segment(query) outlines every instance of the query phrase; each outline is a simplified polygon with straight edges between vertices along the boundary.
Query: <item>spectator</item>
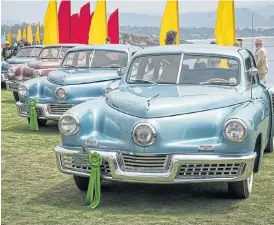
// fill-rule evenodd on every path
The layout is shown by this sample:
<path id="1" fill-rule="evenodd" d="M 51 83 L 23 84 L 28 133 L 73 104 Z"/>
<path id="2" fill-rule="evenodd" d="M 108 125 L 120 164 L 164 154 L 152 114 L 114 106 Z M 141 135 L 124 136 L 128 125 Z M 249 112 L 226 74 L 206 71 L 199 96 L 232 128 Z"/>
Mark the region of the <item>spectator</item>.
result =
<path id="1" fill-rule="evenodd" d="M 110 44 L 111 39 L 108 37 L 106 39 L 106 44 Z"/>
<path id="2" fill-rule="evenodd" d="M 238 47 L 242 48 L 243 46 L 243 39 L 239 38 L 236 40 L 239 42 L 240 46 Z"/>
<path id="3" fill-rule="evenodd" d="M 2 52 L 2 56 L 4 60 L 6 60 L 12 57 L 12 49 L 9 44 L 10 43 L 6 41 L 3 47 Z"/>
<path id="4" fill-rule="evenodd" d="M 268 59 L 266 50 L 264 47 L 264 43 L 262 39 L 256 39 L 255 45 L 256 47 L 255 58 L 258 71 L 259 79 L 265 83 L 266 81 L 266 75 L 268 71 Z"/>
<path id="5" fill-rule="evenodd" d="M 31 44 L 25 40 L 25 39 L 24 37 L 21 41 L 22 45 L 25 46 L 30 46 Z"/>
<path id="6" fill-rule="evenodd" d="M 236 42 L 232 45 L 236 47 L 242 48 L 242 46 L 240 42 L 241 41 L 234 41 Z"/>
<path id="7" fill-rule="evenodd" d="M 176 42 L 177 32 L 173 30 L 171 30 L 166 33 L 165 45 L 172 45 L 176 44 Z"/>

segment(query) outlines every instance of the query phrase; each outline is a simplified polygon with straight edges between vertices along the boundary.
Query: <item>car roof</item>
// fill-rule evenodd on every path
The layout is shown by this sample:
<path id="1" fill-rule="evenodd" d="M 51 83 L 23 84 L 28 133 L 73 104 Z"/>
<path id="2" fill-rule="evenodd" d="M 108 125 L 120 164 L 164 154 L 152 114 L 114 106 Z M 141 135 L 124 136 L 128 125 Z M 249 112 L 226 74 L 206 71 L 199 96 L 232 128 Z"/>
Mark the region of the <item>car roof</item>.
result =
<path id="1" fill-rule="evenodd" d="M 65 47 L 69 47 L 82 46 L 80 45 L 84 46 L 86 44 L 54 44 L 50 45 L 44 46 L 44 48 L 53 47 L 61 47 L 59 46 Z"/>
<path id="2" fill-rule="evenodd" d="M 78 46 L 73 48 L 69 50 L 70 52 L 73 51 L 93 50 L 93 49 L 98 50 L 110 50 L 123 51 L 134 50 L 136 51 L 142 49 L 136 46 L 129 45 L 123 44 L 103 44 L 101 45 L 88 45 Z"/>
<path id="3" fill-rule="evenodd" d="M 45 46 L 41 45 L 32 45 L 28 46 L 25 46 L 20 49 L 29 48 L 42 48 Z"/>
<path id="4" fill-rule="evenodd" d="M 139 51 L 135 54 L 136 57 L 145 54 L 180 54 L 184 53 L 193 54 L 205 54 L 222 55 L 236 57 L 240 57 L 239 50 L 242 49 L 237 47 L 231 46 L 221 46 L 210 44 L 182 44 L 180 45 L 173 45 L 159 46 L 146 48 Z"/>

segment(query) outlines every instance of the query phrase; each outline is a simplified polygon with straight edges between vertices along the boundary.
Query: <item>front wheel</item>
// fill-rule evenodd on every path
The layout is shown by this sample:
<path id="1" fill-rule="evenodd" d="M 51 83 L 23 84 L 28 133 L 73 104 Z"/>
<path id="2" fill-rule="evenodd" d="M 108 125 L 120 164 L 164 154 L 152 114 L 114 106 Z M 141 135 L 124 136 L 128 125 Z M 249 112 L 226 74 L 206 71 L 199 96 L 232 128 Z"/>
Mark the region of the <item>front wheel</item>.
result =
<path id="1" fill-rule="evenodd" d="M 37 119 L 38 124 L 39 128 L 41 126 L 45 126 L 47 122 L 47 120 L 43 119 Z M 30 118 L 28 118 L 28 122 L 30 125 Z"/>
<path id="2" fill-rule="evenodd" d="M 79 189 L 83 191 L 86 191 L 88 188 L 89 182 L 89 178 L 85 177 L 74 176 L 74 180 L 76 185 L 78 188 Z"/>
<path id="3" fill-rule="evenodd" d="M 271 133 L 271 137 L 269 139 L 267 146 L 265 150 L 266 153 L 272 153 L 273 151 L 274 146 L 273 145 L 273 140 L 272 131 Z"/>
<path id="4" fill-rule="evenodd" d="M 252 191 L 253 183 L 253 171 L 251 175 L 248 179 L 242 181 L 234 182 L 230 182 L 228 183 L 228 187 L 229 193 L 238 198 L 245 199 L 247 199 L 250 195 Z"/>
<path id="5" fill-rule="evenodd" d="M 13 95 L 16 102 L 20 101 L 19 100 L 19 97 L 18 92 L 13 92 Z"/>

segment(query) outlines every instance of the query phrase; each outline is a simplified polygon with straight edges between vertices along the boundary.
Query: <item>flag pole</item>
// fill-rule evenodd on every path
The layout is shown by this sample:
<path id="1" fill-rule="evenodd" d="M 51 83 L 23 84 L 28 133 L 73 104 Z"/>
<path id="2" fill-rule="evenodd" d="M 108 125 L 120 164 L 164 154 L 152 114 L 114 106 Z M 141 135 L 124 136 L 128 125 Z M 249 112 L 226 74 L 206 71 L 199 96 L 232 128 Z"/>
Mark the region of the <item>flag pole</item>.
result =
<path id="1" fill-rule="evenodd" d="M 252 14 L 252 53 L 254 50 L 254 35 L 253 31 L 254 27 L 254 21 L 253 17 L 254 19 L 253 15 L 253 11 Z"/>

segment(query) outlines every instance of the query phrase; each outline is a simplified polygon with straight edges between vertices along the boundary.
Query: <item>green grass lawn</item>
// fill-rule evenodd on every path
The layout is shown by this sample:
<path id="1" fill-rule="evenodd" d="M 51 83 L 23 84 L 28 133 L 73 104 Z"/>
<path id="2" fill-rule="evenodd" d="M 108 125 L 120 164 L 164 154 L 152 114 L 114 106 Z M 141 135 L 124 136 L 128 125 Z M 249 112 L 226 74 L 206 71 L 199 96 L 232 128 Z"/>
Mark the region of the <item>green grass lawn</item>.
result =
<path id="1" fill-rule="evenodd" d="M 260 173 L 255 175 L 255 183 L 252 196 L 247 200 L 237 200 L 229 198 L 226 184 L 200 184 L 178 185 L 151 185 L 104 182 L 103 186 L 101 203 L 97 209 L 93 210 L 85 206 L 85 193 L 77 189 L 71 176 L 62 174 L 57 170 L 53 149 L 60 141 L 57 123 L 51 123 L 37 132 L 29 131 L 26 119 L 19 117 L 16 110 L 15 102 L 11 92 L 2 90 L 2 214 L 2 224 L 70 224 L 80 225 L 89 224 L 110 224 L 114 225 L 123 224 L 137 224 L 141 225 L 150 224 L 195 224 L 199 225 L 206 224 L 227 224 L 231 225 L 238 224 L 254 224 L 259 225 L 274 224 L 274 154 L 266 154 L 264 158 L 263 167 Z"/>

